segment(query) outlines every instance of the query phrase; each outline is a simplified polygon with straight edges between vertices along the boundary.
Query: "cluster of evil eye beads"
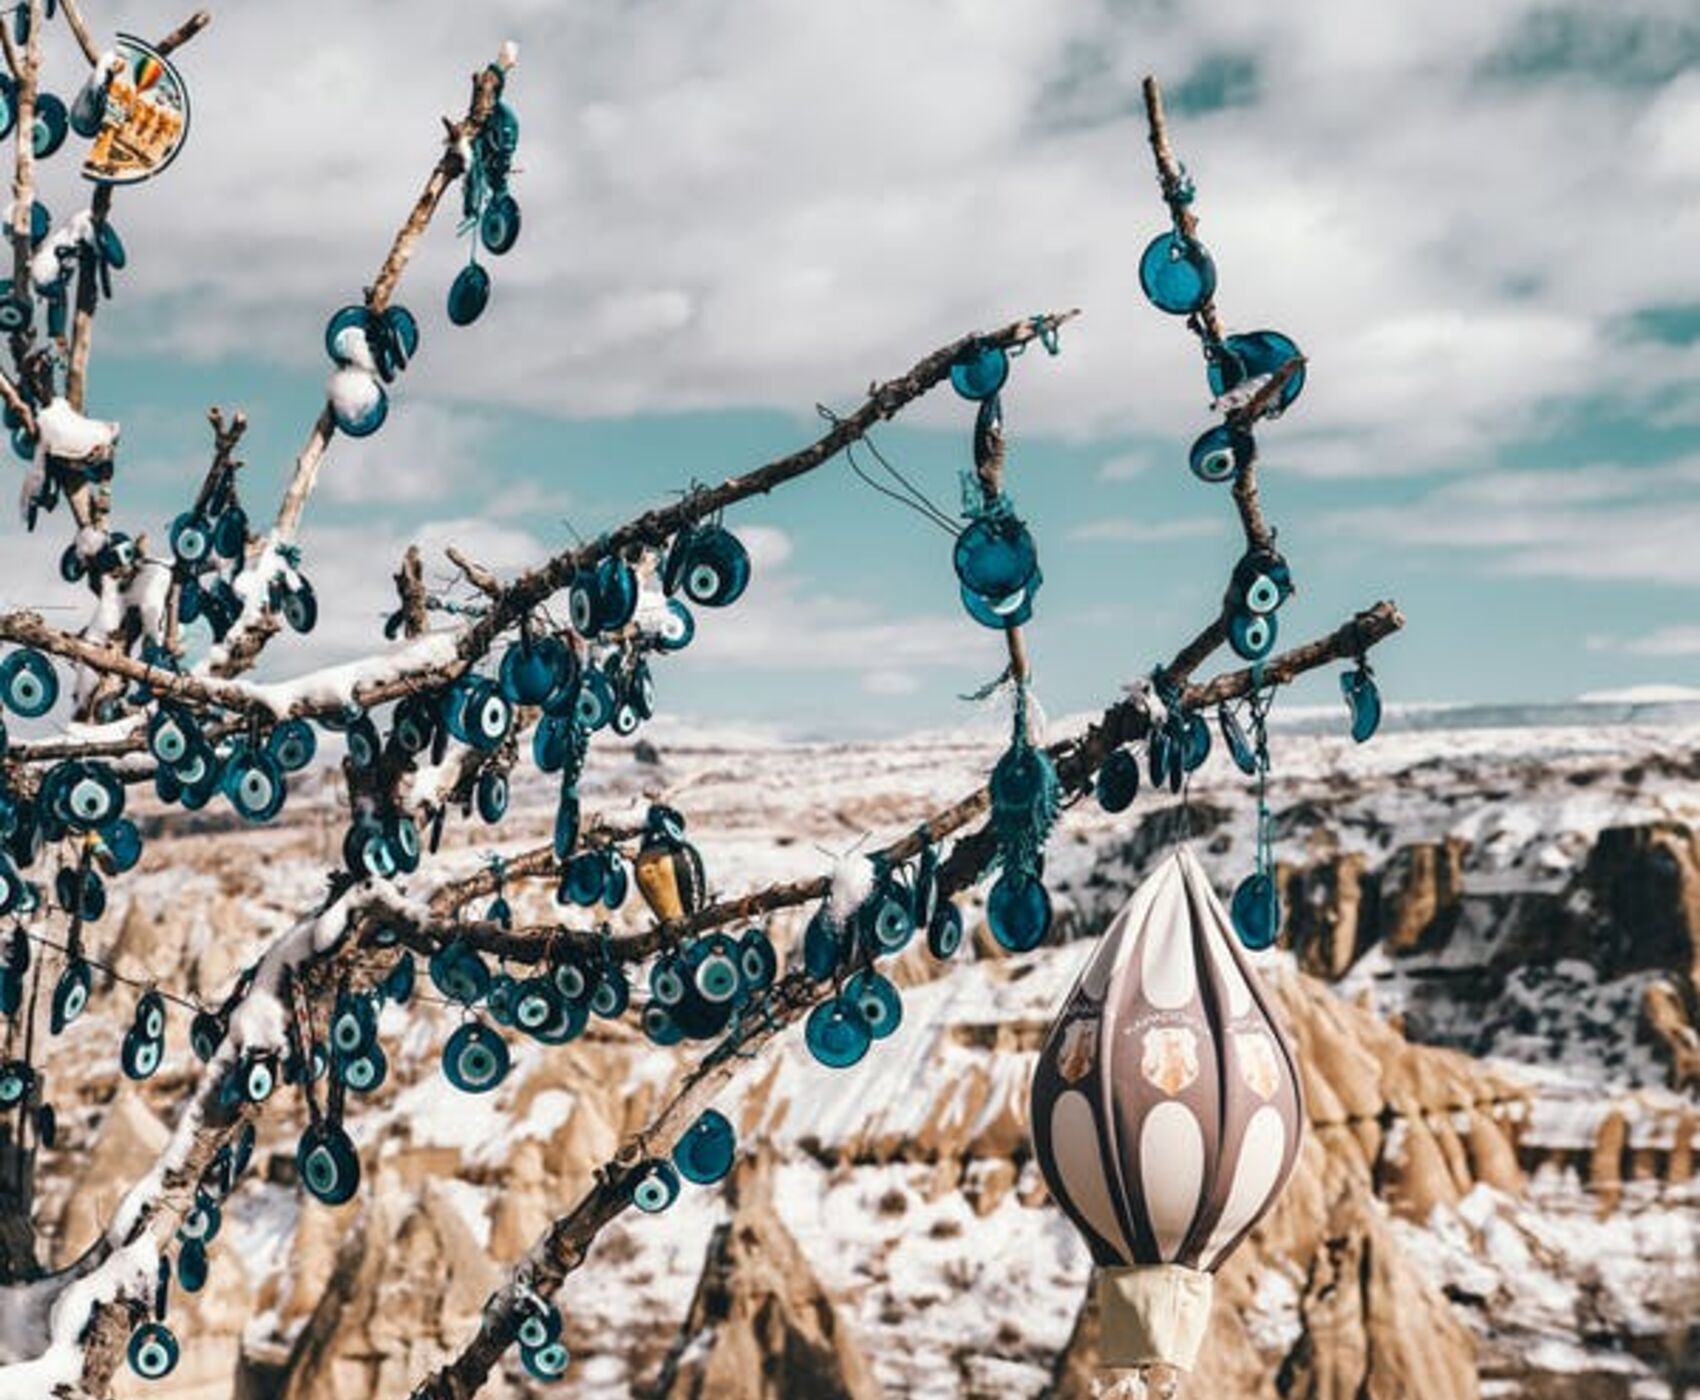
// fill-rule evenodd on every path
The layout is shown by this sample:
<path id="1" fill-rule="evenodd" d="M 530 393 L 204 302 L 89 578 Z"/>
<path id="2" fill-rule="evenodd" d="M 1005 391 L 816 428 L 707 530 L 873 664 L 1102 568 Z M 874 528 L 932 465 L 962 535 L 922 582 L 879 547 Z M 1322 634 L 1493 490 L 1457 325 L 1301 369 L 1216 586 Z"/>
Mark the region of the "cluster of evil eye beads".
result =
<path id="1" fill-rule="evenodd" d="M 873 1041 L 888 1038 L 901 1024 L 902 1002 L 897 986 L 873 967 L 877 959 L 896 955 L 908 946 L 917 929 L 924 929 L 929 953 L 939 961 L 951 958 L 963 942 L 964 926 L 960 909 L 940 891 L 937 849 L 928 841 L 912 864 L 894 864 L 876 859 L 871 891 L 865 900 L 847 914 L 836 913 L 830 899 L 817 908 L 806 927 L 802 947 L 803 971 L 813 982 L 833 984 L 834 994 L 817 1005 L 806 1020 L 805 1045 L 815 1060 L 831 1068 L 845 1069 L 863 1059 Z"/>
<path id="2" fill-rule="evenodd" d="M 1150 241 L 1140 258 L 1139 277 L 1146 296 L 1160 311 L 1187 318 L 1203 341 L 1209 387 L 1226 412 L 1224 422 L 1202 433 L 1189 450 L 1190 470 L 1204 482 L 1228 482 L 1256 459 L 1251 428 L 1232 411 L 1285 372 L 1285 378 L 1263 416 L 1279 416 L 1302 392 L 1306 372 L 1292 339 L 1271 329 L 1218 337 L 1211 328 L 1214 318 L 1200 315 L 1214 298 L 1218 277 L 1213 259 L 1185 224 L 1183 212 L 1196 193 L 1185 177 L 1165 193 L 1174 214 L 1173 227 Z M 1264 689 L 1258 672 L 1278 640 L 1277 612 L 1295 590 L 1289 565 L 1272 545 L 1252 545 L 1235 565 L 1223 601 L 1222 620 L 1230 648 L 1253 665 L 1254 690 L 1241 704 L 1222 703 L 1217 722 L 1231 761 L 1257 784 L 1256 858 L 1254 871 L 1237 885 L 1229 907 L 1235 931 L 1247 948 L 1268 949 L 1278 936 L 1281 914 L 1271 849 L 1272 821 L 1267 802 L 1269 763 L 1266 722 L 1273 689 Z M 1159 669 L 1152 683 L 1163 710 L 1147 741 L 1148 772 L 1153 788 L 1179 792 L 1188 774 L 1203 764 L 1212 744 L 1205 717 L 1184 707 L 1179 689 Z M 1369 665 L 1360 653 L 1356 667 L 1339 678 L 1355 742 L 1366 742 L 1378 729 L 1383 706 Z M 1114 751 L 1100 767 L 1095 793 L 1106 812 L 1124 811 L 1138 794 L 1141 774 L 1137 757 L 1126 747 Z"/>
<path id="3" fill-rule="evenodd" d="M 1149 242 L 1138 263 L 1141 286 L 1152 305 L 1169 314 L 1188 317 L 1202 339 L 1209 389 L 1226 412 L 1224 422 L 1202 433 L 1189 450 L 1189 467 L 1202 481 L 1227 482 L 1255 460 L 1255 441 L 1249 424 L 1239 421 L 1232 410 L 1285 370 L 1288 374 L 1262 416 L 1276 417 L 1295 401 L 1304 388 L 1305 370 L 1297 345 L 1280 331 L 1264 330 L 1217 336 L 1212 318 L 1198 316 L 1213 300 L 1217 284 L 1216 265 L 1207 250 L 1183 224 L 1182 213 L 1195 196 L 1191 181 L 1183 179 L 1169 194 L 1175 216 L 1172 227 Z M 1224 603 L 1224 619 L 1233 651 L 1248 662 L 1260 661 L 1274 650 L 1278 631 L 1276 612 L 1293 590 L 1290 568 L 1272 546 L 1250 549 L 1235 567 Z"/>
<path id="4" fill-rule="evenodd" d="M 127 260 L 123 242 L 110 222 L 84 210 L 55 231 L 49 211 L 38 201 L 29 208 L 29 274 L 24 286 L 9 278 L 0 281 L 0 333 L 29 334 L 35 319 L 33 291 L 47 307 L 47 335 L 58 339 L 67 332 L 72 274 L 85 268 L 93 273 L 100 295 L 111 298 L 113 272 L 123 268 Z M 50 91 L 37 90 L 29 145 L 36 160 L 47 160 L 60 151 L 70 133 L 89 140 L 100 132 L 105 114 L 106 88 L 104 76 L 93 73 L 70 105 Z M 7 71 L 0 74 L 0 141 L 9 138 L 16 128 L 19 104 L 16 79 Z M 16 409 L 8 404 L 3 418 L 15 451 L 26 460 L 33 457 L 36 443 Z M 28 4 L 15 6 L 11 12 L 16 44 L 27 43 L 30 21 Z M 28 384 L 19 382 L 19 394 L 32 409 L 39 408 Z M 57 0 L 46 0 L 43 17 L 50 19 L 57 13 Z M 30 507 L 51 509 L 56 496 L 50 494 Z M 90 464 L 89 472 L 110 471 L 110 463 Z M 43 489 L 56 493 L 57 481 Z"/>
<path id="5" fill-rule="evenodd" d="M 42 300 L 47 312 L 46 334 L 56 339 L 65 336 L 69 319 L 69 304 L 74 275 L 85 267 L 93 272 L 100 294 L 109 300 L 113 294 L 112 273 L 125 267 L 128 257 L 122 240 L 111 222 L 84 210 L 54 230 L 50 211 L 37 200 L 30 208 L 29 235 L 31 252 L 28 287 L 21 287 L 11 278 L 0 280 L 0 330 L 8 334 L 28 333 L 36 315 L 30 291 Z M 26 458 L 33 454 L 34 440 L 25 429 L 15 409 L 9 409 L 7 425 L 13 436 L 14 451 Z M 37 115 L 38 132 L 43 120 Z"/>
<path id="6" fill-rule="evenodd" d="M 417 354 L 420 341 L 418 321 L 405 306 L 349 305 L 335 313 L 325 327 L 325 347 L 334 367 L 326 386 L 329 411 L 338 430 L 351 437 L 363 438 L 377 432 L 388 418 L 388 386 Z M 466 326 L 477 320 L 490 300 L 490 274 L 476 259 L 480 245 L 492 255 L 506 254 L 515 244 L 520 232 L 520 209 L 508 186 L 519 137 L 519 119 L 501 97 L 506 75 L 499 66 L 491 66 L 496 94 L 490 113 L 463 153 L 463 229 L 476 229 L 470 262 L 456 277 L 447 296 L 447 313 L 454 326 Z"/>
<path id="7" fill-rule="evenodd" d="M 1043 580 L 1033 536 L 1004 494 L 988 501 L 972 477 L 964 481 L 964 513 L 970 522 L 958 533 L 952 556 L 963 605 L 973 619 L 988 628 L 1007 630 L 1024 624 L 1031 618 L 1035 599 Z M 1001 391 L 1010 374 L 1009 351 L 994 342 L 978 340 L 969 343 L 952 361 L 948 374 L 953 388 L 962 398 L 979 405 L 972 439 L 975 469 L 983 469 L 1002 448 Z M 1046 333 L 1045 343 L 1054 353 L 1055 333 Z"/>
<path id="8" fill-rule="evenodd" d="M 251 1163 L 255 1141 L 255 1127 L 250 1123 L 243 1126 L 231 1143 L 221 1145 L 198 1179 L 192 1203 L 177 1230 L 176 1282 L 184 1293 L 197 1293 L 206 1285 L 209 1273 L 208 1248 L 221 1232 L 223 1202 L 235 1188 Z M 166 1322 L 174 1267 L 168 1254 L 159 1259 L 150 1316 L 133 1330 L 125 1350 L 130 1370 L 143 1380 L 158 1380 L 167 1376 L 179 1365 L 181 1346 Z"/>
<path id="9" fill-rule="evenodd" d="M 496 99 L 489 116 L 470 147 L 462 180 L 463 232 L 474 231 L 468 264 L 458 274 L 448 292 L 447 311 L 452 324 L 466 326 L 477 320 L 487 305 L 492 291 L 489 271 L 477 261 L 480 246 L 493 257 L 505 254 L 516 244 L 521 228 L 520 208 L 508 185 L 520 134 L 519 118 L 501 96 L 506 75 L 495 66 Z"/>

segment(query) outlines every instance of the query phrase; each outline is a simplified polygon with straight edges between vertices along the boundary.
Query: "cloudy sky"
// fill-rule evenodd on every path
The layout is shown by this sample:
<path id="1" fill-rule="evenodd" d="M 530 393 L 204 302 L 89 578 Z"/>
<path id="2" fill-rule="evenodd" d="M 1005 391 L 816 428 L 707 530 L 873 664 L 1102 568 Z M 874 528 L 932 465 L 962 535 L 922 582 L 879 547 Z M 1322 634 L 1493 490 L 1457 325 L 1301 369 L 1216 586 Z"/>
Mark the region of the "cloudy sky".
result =
<path id="1" fill-rule="evenodd" d="M 1383 596 L 1399 599 L 1411 626 L 1377 661 L 1392 700 L 1537 700 L 1700 675 L 1700 20 L 1691 1 L 1161 4 L 1160 0 L 863 0 L 640 0 L 584 6 L 541 0 L 292 0 L 287 6 L 228 2 L 180 60 L 195 97 L 191 142 L 167 175 L 115 203 L 132 261 L 101 324 L 90 407 L 124 423 L 118 523 L 157 531 L 195 489 L 206 461 L 206 405 L 245 406 L 251 418 L 245 498 L 265 514 L 322 399 L 322 321 L 367 281 L 435 155 L 439 115 L 463 107 L 467 74 L 514 37 L 523 232 L 476 327 L 452 329 L 442 299 L 468 245 L 441 220 L 402 287 L 425 341 L 377 438 L 335 445 L 303 539 L 329 617 L 312 644 L 276 648 L 274 675 L 375 638 L 395 557 L 410 538 L 459 543 L 506 570 L 679 490 L 759 463 L 817 434 L 816 403 L 849 409 L 863 388 L 960 334 L 1045 308 L 1082 307 L 1058 355 L 1021 358 L 1005 396 L 1015 498 L 1037 532 L 1047 580 L 1031 634 L 1042 698 L 1053 711 L 1093 707 L 1188 636 L 1213 605 L 1238 552 L 1229 498 L 1186 472 L 1185 446 L 1210 420 L 1197 346 L 1138 294 L 1136 257 L 1163 224 L 1138 109 L 1141 74 L 1163 79 L 1231 328 L 1280 327 L 1311 357 L 1309 385 L 1294 411 L 1262 432 L 1265 502 L 1302 588 L 1281 619 L 1296 640 Z M 945 535 L 865 488 L 841 463 L 730 518 L 753 542 L 758 574 L 742 606 L 704 619 L 697 646 L 662 676 L 662 701 L 677 712 L 830 731 L 950 723 L 1000 663 L 1000 643 L 959 610 Z M 885 453 L 945 504 L 967 459 L 971 408 L 942 391 L 880 437 Z M 37 544 L 5 525 L 4 602 L 54 602 L 28 565 L 63 547 L 59 520 Z M 179 5 L 88 1 L 93 23 L 157 35 L 182 17 Z M 71 143 L 46 169 L 43 195 L 57 217 L 82 202 Z M 55 29 L 57 84 L 69 98 L 78 68 L 66 33 Z M 1329 700 L 1325 677 L 1297 699 Z"/>

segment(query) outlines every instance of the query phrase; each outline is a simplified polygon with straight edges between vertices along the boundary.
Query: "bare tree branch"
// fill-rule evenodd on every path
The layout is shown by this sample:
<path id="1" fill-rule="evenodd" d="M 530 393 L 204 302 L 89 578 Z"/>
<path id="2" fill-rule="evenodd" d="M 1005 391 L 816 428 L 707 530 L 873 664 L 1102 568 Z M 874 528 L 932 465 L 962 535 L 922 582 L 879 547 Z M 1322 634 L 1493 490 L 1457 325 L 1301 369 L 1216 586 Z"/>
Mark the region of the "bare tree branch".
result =
<path id="1" fill-rule="evenodd" d="M 446 125 L 443 151 L 390 248 L 366 297 L 367 307 L 379 312 L 388 306 L 408 262 L 448 188 L 464 173 L 463 144 L 479 133 L 496 105 L 500 73 L 512 64 L 506 47 L 497 64 L 474 75 L 472 98 L 465 118 Z M 319 417 L 297 459 L 294 474 L 286 490 L 274 527 L 278 539 L 293 540 L 308 498 L 314 488 L 325 451 L 336 428 L 327 406 Z"/>

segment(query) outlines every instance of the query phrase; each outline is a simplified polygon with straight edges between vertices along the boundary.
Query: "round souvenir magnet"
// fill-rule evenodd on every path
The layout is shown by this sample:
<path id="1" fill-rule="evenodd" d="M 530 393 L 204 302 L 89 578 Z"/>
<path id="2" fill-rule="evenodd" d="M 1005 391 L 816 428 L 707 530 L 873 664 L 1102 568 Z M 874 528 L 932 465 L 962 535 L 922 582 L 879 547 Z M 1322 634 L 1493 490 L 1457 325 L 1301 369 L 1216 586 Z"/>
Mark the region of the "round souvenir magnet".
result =
<path id="1" fill-rule="evenodd" d="M 83 164 L 84 177 L 101 184 L 134 184 L 150 178 L 170 165 L 180 151 L 190 126 L 190 102 L 187 88 L 175 66 L 152 45 L 132 35 L 119 34 L 113 48 L 121 62 L 107 88 L 99 127 Z"/>

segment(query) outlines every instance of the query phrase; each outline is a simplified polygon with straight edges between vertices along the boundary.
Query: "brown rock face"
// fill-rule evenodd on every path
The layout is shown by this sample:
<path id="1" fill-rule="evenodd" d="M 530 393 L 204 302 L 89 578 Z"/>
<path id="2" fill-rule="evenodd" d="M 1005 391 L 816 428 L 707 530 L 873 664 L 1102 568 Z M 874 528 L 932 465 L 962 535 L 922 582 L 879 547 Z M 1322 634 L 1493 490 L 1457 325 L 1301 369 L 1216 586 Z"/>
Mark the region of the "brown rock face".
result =
<path id="1" fill-rule="evenodd" d="M 1414 843 L 1395 852 L 1379 874 L 1378 936 L 1395 953 L 1411 952 L 1444 940 L 1453 926 L 1460 908 L 1463 882 L 1462 864 L 1467 845 L 1456 837 L 1440 841 Z"/>
<path id="2" fill-rule="evenodd" d="M 1281 1391 L 1289 1400 L 1473 1400 L 1480 1395 L 1473 1340 L 1445 1300 L 1406 1260 L 1370 1201 L 1350 1195 L 1339 1202 L 1329 1222 L 1329 1235 L 1313 1260 L 1299 1308 L 1305 1332 L 1281 1371 Z"/>
<path id="3" fill-rule="evenodd" d="M 1614 1109 L 1600 1123 L 1589 1161 L 1588 1180 L 1596 1201 L 1598 1213 L 1603 1217 L 1615 1211 L 1622 1195 L 1624 1158 L 1629 1136 L 1629 1123 L 1621 1111 Z"/>
<path id="4" fill-rule="evenodd" d="M 1338 853 L 1288 874 L 1285 893 L 1289 913 L 1287 937 L 1306 971 L 1330 981 L 1343 977 L 1360 955 L 1377 942 L 1384 942 L 1395 955 L 1430 950 L 1445 943 L 1456 923 L 1463 900 L 1463 861 L 1468 844 L 1458 838 L 1413 843 L 1396 850 L 1378 870 L 1367 870 L 1365 856 L 1356 852 Z"/>
<path id="5" fill-rule="evenodd" d="M 395 1177 L 381 1176 L 363 1191 L 363 1204 L 308 1217 L 323 1225 L 314 1245 L 322 1254 L 334 1233 L 342 1231 L 327 1270 L 322 1258 L 298 1261 L 317 1297 L 286 1359 L 270 1363 L 254 1359 L 238 1379 L 238 1393 L 278 1396 L 280 1400 L 341 1400 L 345 1397 L 406 1394 L 416 1378 L 448 1355 L 450 1340 L 464 1335 L 500 1279 L 499 1271 L 438 1187 L 429 1184 L 417 1200 L 404 1191 Z"/>
<path id="6" fill-rule="evenodd" d="M 1700 844 L 1688 826 L 1675 822 L 1659 822 L 1602 830 L 1580 876 L 1576 892 L 1585 908 L 1586 956 L 1608 976 L 1646 968 L 1663 968 L 1693 976 L 1700 968 Z"/>
<path id="7" fill-rule="evenodd" d="M 1365 859 L 1360 853 L 1345 853 L 1291 874 L 1287 889 L 1289 907 L 1288 936 L 1304 970 L 1331 981 L 1340 979 L 1350 968 L 1359 954 L 1365 899 Z"/>
<path id="8" fill-rule="evenodd" d="M 1677 1090 L 1700 1082 L 1700 1033 L 1693 1023 L 1694 983 L 1684 985 L 1668 978 L 1650 983 L 1644 991 L 1641 1009 L 1642 1027 L 1646 1034 L 1663 1049 L 1670 1062 L 1670 1086 Z"/>
<path id="9" fill-rule="evenodd" d="M 681 1337 L 650 1394 L 653 1400 L 784 1400 L 802 1395 L 827 1400 L 873 1400 L 883 1394 L 858 1346 L 773 1206 L 769 1163 L 764 1157 L 740 1176 L 735 1216 L 716 1230 Z"/>
<path id="10" fill-rule="evenodd" d="M 152 1160 L 165 1146 L 171 1134 L 136 1093 L 127 1088 L 117 1095 L 101 1124 L 94 1143 L 84 1157 L 76 1184 L 67 1196 L 55 1239 L 55 1263 L 62 1266 L 81 1254 L 107 1224 L 131 1180 L 136 1162 Z"/>

